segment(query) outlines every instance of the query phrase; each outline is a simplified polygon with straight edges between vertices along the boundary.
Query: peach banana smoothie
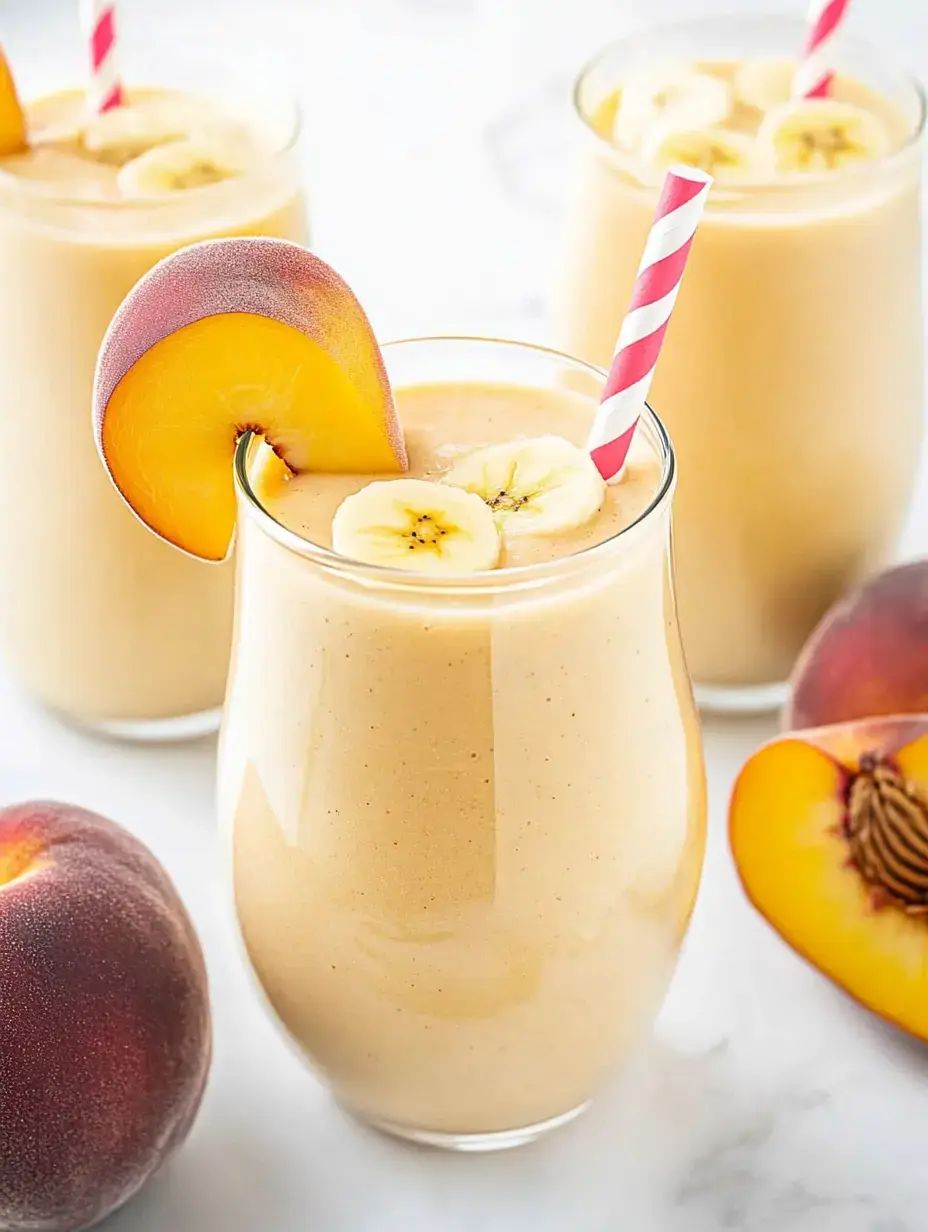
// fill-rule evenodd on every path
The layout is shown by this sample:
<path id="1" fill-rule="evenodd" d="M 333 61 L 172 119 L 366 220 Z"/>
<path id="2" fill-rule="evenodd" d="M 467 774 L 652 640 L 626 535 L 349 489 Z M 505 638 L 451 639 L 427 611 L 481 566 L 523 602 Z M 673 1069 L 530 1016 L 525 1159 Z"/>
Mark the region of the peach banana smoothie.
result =
<path id="1" fill-rule="evenodd" d="M 687 22 L 633 37 L 600 56 L 579 78 L 575 98 L 587 141 L 567 233 L 556 306 L 558 342 L 593 363 L 607 364 L 626 308 L 663 169 L 668 161 L 688 162 L 710 171 L 716 180 L 691 256 L 650 398 L 671 432 L 682 467 L 674 532 L 681 622 L 688 661 L 701 698 L 715 705 L 761 705 L 778 697 L 804 639 L 833 600 L 891 552 L 911 495 L 921 436 L 923 364 L 919 280 L 921 92 L 867 47 L 845 39 L 830 98 L 797 101 L 789 99 L 795 56 L 805 33 L 800 21 L 732 16 Z"/>
<path id="2" fill-rule="evenodd" d="M 416 1140 L 469 1150 L 516 1145 L 574 1116 L 622 1066 L 648 1029 L 668 984 L 694 902 L 704 846 L 705 792 L 698 728 L 676 622 L 669 543 L 675 465 L 669 441 L 653 415 L 642 419 L 620 482 L 606 486 L 585 446 L 605 374 L 558 353 L 501 341 L 434 339 L 378 347 L 360 305 L 333 270 L 294 245 L 252 239 L 199 245 L 175 256 L 136 287 L 120 310 L 102 355 L 94 409 L 101 455 L 118 488 L 153 531 L 200 558 L 222 560 L 237 520 L 236 633 L 220 750 L 219 801 L 242 940 L 256 976 L 278 1020 L 348 1108 L 383 1129 Z M 229 394 L 248 385 L 250 418 Z"/>
<path id="3" fill-rule="evenodd" d="M 618 1071 L 650 1028 L 669 981 L 693 900 L 701 854 L 704 807 L 698 735 L 674 614 L 668 555 L 668 456 L 656 424 L 650 422 L 618 486 L 592 485 L 602 503 L 584 516 L 583 492 L 570 492 L 573 512 L 560 531 L 530 533 L 531 503 L 519 504 L 553 469 L 574 466 L 597 404 L 556 385 L 570 362 L 503 343 L 405 343 L 385 349 L 415 479 L 371 483 L 367 475 L 304 476 L 241 484 L 238 633 L 221 754 L 221 812 L 232 842 L 236 907 L 251 963 L 278 1017 L 349 1108 L 394 1133 L 444 1146 L 512 1146 L 573 1115 Z M 479 514 L 501 509 L 500 557 L 478 584 L 401 569 L 410 552 L 427 552 L 430 527 L 453 556 L 455 527 L 468 526 L 469 550 L 484 544 L 471 510 L 439 501 L 412 530 L 405 517 L 422 497 L 405 486 L 423 479 L 466 484 Z M 400 567 L 364 569 L 325 550 L 335 546 Z M 511 381 L 479 380 L 481 353 L 489 371 L 500 363 L 507 356 Z M 405 368 L 424 379 L 403 386 Z"/>
<path id="4" fill-rule="evenodd" d="M 10 669 L 44 703 L 73 720 L 129 736 L 177 735 L 215 721 L 227 673 L 232 617 L 232 574 L 183 557 L 149 535 L 111 489 L 96 457 L 89 413 L 95 358 L 105 331 L 120 301 L 142 274 L 168 253 L 192 241 L 223 234 L 266 234 L 300 240 L 306 232 L 294 158 L 295 116 L 266 116 L 241 96 L 241 114 L 211 101 L 199 81 L 194 89 L 129 89 L 128 104 L 91 118 L 82 91 L 66 91 L 39 99 L 25 107 L 28 146 L 0 158 L 0 412 L 16 441 L 0 461 L 0 642 Z"/>

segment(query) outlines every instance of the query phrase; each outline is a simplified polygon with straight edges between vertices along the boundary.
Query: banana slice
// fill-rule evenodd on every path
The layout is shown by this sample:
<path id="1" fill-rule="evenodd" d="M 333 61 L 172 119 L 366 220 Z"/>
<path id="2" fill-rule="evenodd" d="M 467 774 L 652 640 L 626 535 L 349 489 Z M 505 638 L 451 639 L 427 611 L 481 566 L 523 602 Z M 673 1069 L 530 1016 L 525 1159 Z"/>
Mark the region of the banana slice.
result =
<path id="1" fill-rule="evenodd" d="M 117 173 L 117 185 L 123 196 L 130 198 L 150 198 L 201 187 L 239 176 L 245 169 L 245 162 L 240 153 L 219 143 L 199 140 L 179 140 L 156 146 L 129 162 Z"/>
<path id="2" fill-rule="evenodd" d="M 775 172 L 819 172 L 839 169 L 851 163 L 878 159 L 892 149 L 890 135 L 880 120 L 870 112 L 853 104 L 823 98 L 794 101 L 773 109 L 762 121 L 757 138 L 760 152 Z"/>
<path id="3" fill-rule="evenodd" d="M 85 126 L 83 119 L 74 119 L 38 126 L 30 127 L 29 139 L 30 145 L 34 148 L 41 148 L 47 146 L 68 146 L 79 147 L 83 141 Z"/>
<path id="4" fill-rule="evenodd" d="M 485 447 L 463 457 L 442 477 L 444 482 L 480 497 L 491 512 L 500 531 L 506 535 L 548 535 L 571 530 L 588 522 L 602 506 L 607 489 L 589 454 L 561 437 L 546 436 Z"/>
<path id="5" fill-rule="evenodd" d="M 731 113 L 733 102 L 732 89 L 724 80 L 698 71 L 686 65 L 673 64 L 630 78 L 623 87 L 613 129 L 613 138 L 618 145 L 629 150 L 637 149 L 645 131 L 657 122 L 664 121 L 683 127 L 701 128 L 724 123 Z"/>
<path id="6" fill-rule="evenodd" d="M 738 102 L 765 112 L 790 101 L 795 63 L 787 60 L 761 58 L 746 60 L 738 64 L 733 75 L 734 96 Z"/>
<path id="7" fill-rule="evenodd" d="M 96 117 L 85 126 L 83 144 L 86 151 L 99 161 L 120 167 L 158 146 L 188 138 L 196 120 L 190 109 L 173 100 L 153 99 L 114 108 Z"/>
<path id="8" fill-rule="evenodd" d="M 747 181 L 756 176 L 760 168 L 755 139 L 741 133 L 730 132 L 718 127 L 691 128 L 662 123 L 652 127 L 645 136 L 642 146 L 642 157 L 648 164 L 661 171 L 676 163 L 682 163 L 707 171 L 719 182 Z"/>
<path id="9" fill-rule="evenodd" d="M 418 479 L 374 481 L 342 502 L 335 514 L 332 525 L 333 548 L 338 554 L 367 563 L 428 573 L 459 574 L 494 569 L 499 561 L 500 542 L 494 518 L 486 504 L 471 493 L 440 483 Z"/>

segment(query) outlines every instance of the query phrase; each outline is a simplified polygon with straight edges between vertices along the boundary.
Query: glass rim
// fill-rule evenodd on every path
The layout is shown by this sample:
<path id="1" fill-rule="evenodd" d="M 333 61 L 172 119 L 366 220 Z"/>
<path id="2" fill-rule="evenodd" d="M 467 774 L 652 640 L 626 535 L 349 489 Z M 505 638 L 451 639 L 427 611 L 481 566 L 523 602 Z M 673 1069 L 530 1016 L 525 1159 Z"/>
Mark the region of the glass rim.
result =
<path id="1" fill-rule="evenodd" d="M 655 492 L 639 515 L 602 542 L 550 561 L 458 574 L 426 574 L 391 566 L 373 565 L 351 559 L 302 537 L 284 525 L 260 502 L 247 473 L 251 445 L 261 438 L 251 430 L 242 434 L 236 446 L 232 473 L 239 502 L 262 531 L 282 547 L 324 570 L 375 584 L 408 590 L 449 591 L 463 594 L 488 593 L 546 581 L 608 556 L 609 550 L 659 513 L 669 501 L 676 483 L 676 458 L 671 439 L 662 421 L 646 401 L 642 418 L 656 439 L 662 471 Z M 480 335 L 429 335 L 398 338 L 381 345 L 385 355 L 402 347 L 456 344 L 485 345 L 556 359 L 604 383 L 608 374 L 604 369 L 552 348 L 528 342 Z"/>
<path id="2" fill-rule="evenodd" d="M 874 43 L 860 37 L 841 35 L 844 44 L 881 57 L 913 93 L 919 107 L 915 126 L 902 144 L 877 158 L 850 168 L 740 183 L 716 185 L 713 195 L 750 197 L 761 192 L 789 192 L 853 179 L 901 160 L 917 147 L 924 133 L 928 116 L 928 95 L 922 82 Z M 620 153 L 608 138 L 597 131 L 580 96 L 591 75 L 612 57 L 637 40 L 687 28 L 710 28 L 723 22 L 744 28 L 760 27 L 771 22 L 798 29 L 799 35 L 808 28 L 804 18 L 778 13 L 717 13 L 661 22 L 641 28 L 607 44 L 585 61 L 573 81 L 571 99 L 573 116 L 599 148 L 618 158 Z M 712 197 L 706 207 L 711 212 Z M 641 183 L 641 188 L 656 187 Z"/>
<path id="3" fill-rule="evenodd" d="M 176 208 L 182 203 L 200 202 L 221 190 L 227 191 L 230 183 L 246 180 L 269 163 L 284 157 L 295 149 L 301 137 L 303 125 L 302 109 L 296 97 L 288 94 L 284 97 L 289 115 L 286 139 L 266 152 L 262 151 L 252 164 L 239 176 L 164 196 L 105 200 L 77 197 L 70 193 L 57 191 L 55 187 L 40 180 L 30 180 L 0 167 L 0 190 L 8 195 L 8 200 L 25 200 L 97 213 L 127 213 L 135 211 L 161 212 Z M 164 87 L 143 84 L 134 86 L 133 90 L 158 90 Z M 83 92 L 81 86 L 70 86 L 54 93 Z M 0 209 L 4 201 L 0 198 Z"/>

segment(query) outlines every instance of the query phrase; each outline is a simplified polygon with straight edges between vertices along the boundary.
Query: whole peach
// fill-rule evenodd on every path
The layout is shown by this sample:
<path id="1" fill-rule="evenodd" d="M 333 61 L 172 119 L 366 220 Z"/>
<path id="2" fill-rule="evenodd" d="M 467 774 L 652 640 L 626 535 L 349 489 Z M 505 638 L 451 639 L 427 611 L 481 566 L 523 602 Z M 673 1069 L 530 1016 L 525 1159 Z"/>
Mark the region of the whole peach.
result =
<path id="1" fill-rule="evenodd" d="M 206 1083 L 212 1049 L 207 979 L 201 950 L 188 915 L 163 868 L 141 843 L 110 820 L 72 805 L 41 800 L 0 809 L 0 1228 L 8 1232 L 76 1232 L 98 1221 L 130 1198 L 183 1141 L 195 1117 Z"/>
<path id="2" fill-rule="evenodd" d="M 792 674 L 790 699 L 784 711 L 783 725 L 786 730 L 814 728 L 879 716 L 928 712 L 928 559 L 899 565 L 874 576 L 836 603 L 822 619 L 803 649 Z"/>

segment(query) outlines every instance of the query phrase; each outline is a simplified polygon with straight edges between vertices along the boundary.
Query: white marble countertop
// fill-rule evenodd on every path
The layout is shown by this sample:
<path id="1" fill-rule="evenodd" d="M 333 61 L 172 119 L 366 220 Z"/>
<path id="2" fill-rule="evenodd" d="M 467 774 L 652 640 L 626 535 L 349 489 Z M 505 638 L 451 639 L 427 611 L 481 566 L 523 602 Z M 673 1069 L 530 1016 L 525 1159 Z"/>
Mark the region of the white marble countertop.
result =
<path id="1" fill-rule="evenodd" d="M 70 799 L 119 819 L 152 847 L 173 876 L 197 924 L 209 960 L 215 1013 L 216 1055 L 208 1096 L 190 1141 L 170 1169 L 106 1226 L 116 1232 L 675 1232 L 922 1232 L 928 1225 L 928 1173 L 924 1147 L 928 1110 L 928 1052 L 867 1016 L 795 957 L 748 907 L 736 883 L 725 841 L 724 812 L 730 784 L 743 759 L 775 729 L 772 720 L 708 722 L 705 735 L 710 785 L 710 843 L 703 889 L 685 953 L 652 1046 L 635 1071 L 584 1118 L 548 1140 L 505 1156 L 445 1157 L 395 1144 L 346 1120 L 281 1039 L 253 994 L 226 918 L 213 817 L 213 742 L 143 750 L 107 743 L 66 728 L 31 704 L 0 676 L 0 790 L 5 801 L 41 795 Z M 566 129 L 554 120 L 564 95 L 557 59 L 574 40 L 698 5 L 662 0 L 237 0 L 122 1 L 127 36 L 145 42 L 153 15 L 174 12 L 185 42 L 220 46 L 226 55 L 271 35 L 283 46 L 307 113 L 306 167 L 312 195 L 315 245 L 354 285 L 383 337 L 419 332 L 479 331 L 542 338 L 545 270 L 556 225 Z M 33 79 L 53 78 L 73 55 L 76 24 L 71 0 L 0 0 L 0 36 Z M 928 57 L 921 0 L 858 0 L 855 14 L 917 66 Z M 534 5 L 543 28 L 518 84 L 492 77 L 487 42 Z M 928 547 L 928 487 L 922 485 L 906 541 L 907 554 Z M 508 107 L 512 85 L 534 93 L 542 108 Z M 514 62 L 499 42 L 493 63 Z"/>

